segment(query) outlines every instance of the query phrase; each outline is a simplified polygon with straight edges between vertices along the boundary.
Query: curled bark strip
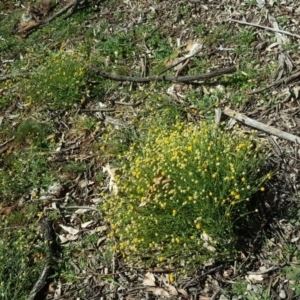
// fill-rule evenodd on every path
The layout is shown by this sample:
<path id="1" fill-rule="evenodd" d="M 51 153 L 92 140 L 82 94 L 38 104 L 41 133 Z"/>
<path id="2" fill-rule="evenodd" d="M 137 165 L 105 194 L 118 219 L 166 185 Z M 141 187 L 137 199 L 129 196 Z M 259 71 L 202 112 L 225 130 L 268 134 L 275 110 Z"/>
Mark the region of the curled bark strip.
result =
<path id="1" fill-rule="evenodd" d="M 231 66 L 231 67 L 221 69 L 197 75 L 185 76 L 160 76 L 138 77 L 124 76 L 108 73 L 103 71 L 97 68 L 93 67 L 92 66 L 92 71 L 101 76 L 107 78 L 118 81 L 126 81 L 140 83 L 148 83 L 154 81 L 180 82 L 185 83 L 194 81 L 199 80 L 203 80 L 224 75 L 233 73 L 237 70 L 235 66 Z"/>
<path id="2" fill-rule="evenodd" d="M 223 112 L 224 114 L 228 116 L 236 119 L 242 123 L 249 126 L 265 132 L 274 135 L 283 139 L 291 141 L 300 144 L 300 137 L 291 134 L 283 131 L 274 127 L 270 126 L 267 125 L 250 118 L 243 114 L 235 111 L 228 108 L 225 108 Z"/>

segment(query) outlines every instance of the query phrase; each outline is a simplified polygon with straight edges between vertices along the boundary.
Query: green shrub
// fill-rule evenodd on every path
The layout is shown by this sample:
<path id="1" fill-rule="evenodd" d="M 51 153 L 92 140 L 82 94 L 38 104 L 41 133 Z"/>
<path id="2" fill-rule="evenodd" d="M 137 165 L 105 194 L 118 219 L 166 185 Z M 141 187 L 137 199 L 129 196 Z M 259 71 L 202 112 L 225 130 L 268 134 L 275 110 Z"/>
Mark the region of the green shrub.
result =
<path id="1" fill-rule="evenodd" d="M 49 57 L 45 57 L 45 62 L 40 67 L 36 69 L 34 74 L 32 77 L 21 82 L 22 86 L 27 88 L 23 92 L 26 97 L 26 104 L 28 107 L 31 103 L 40 105 L 44 105 L 52 109 L 66 109 L 83 102 L 90 92 L 88 89 L 84 90 L 85 82 L 85 67 L 81 57 L 76 53 L 65 53 L 62 51 L 55 53 L 49 53 Z"/>
<path id="2" fill-rule="evenodd" d="M 37 234 L 36 230 L 28 227 L 28 224 L 33 222 L 31 214 L 35 212 L 33 207 L 28 209 L 24 209 L 23 212 L 17 212 L 10 215 L 6 219 L 1 219 L 0 232 L 0 299 L 6 300 L 11 299 L 18 299 L 23 300 L 27 299 L 31 289 L 37 280 L 42 270 L 46 255 L 46 246 L 41 239 L 36 241 Z"/>
<path id="3" fill-rule="evenodd" d="M 15 137 L 16 141 L 21 145 L 31 145 L 39 147 L 43 147 L 47 146 L 47 142 L 46 137 L 50 134 L 51 130 L 50 126 L 47 124 L 45 124 L 31 120 L 27 120 L 20 124 L 20 125 L 17 130 Z"/>
<path id="4" fill-rule="evenodd" d="M 238 236 L 238 230 L 247 223 L 248 218 L 253 218 L 256 210 L 250 198 L 259 189 L 264 190 L 261 184 L 272 175 L 259 176 L 261 166 L 265 157 L 263 145 L 255 146 L 254 136 L 250 137 L 236 132 L 231 134 L 206 124 L 197 125 L 178 123 L 170 127 L 151 128 L 145 140 L 139 144 L 132 145 L 130 149 L 125 156 L 127 160 L 121 167 L 121 175 L 116 180 L 119 190 L 117 195 L 108 197 L 102 206 L 106 220 L 111 226 L 110 236 L 115 240 L 114 250 L 120 253 L 130 265 L 171 265 L 176 262 L 180 262 L 181 266 L 187 267 L 196 262 L 202 262 L 210 258 L 221 258 L 234 252 Z"/>
<path id="5" fill-rule="evenodd" d="M 50 173 L 50 166 L 45 152 L 35 152 L 33 148 L 21 151 L 14 151 L 6 156 L 4 162 L 0 166 L 0 192 L 1 202 L 6 202 L 17 198 L 30 192 L 34 188 L 47 188 L 54 181 Z"/>

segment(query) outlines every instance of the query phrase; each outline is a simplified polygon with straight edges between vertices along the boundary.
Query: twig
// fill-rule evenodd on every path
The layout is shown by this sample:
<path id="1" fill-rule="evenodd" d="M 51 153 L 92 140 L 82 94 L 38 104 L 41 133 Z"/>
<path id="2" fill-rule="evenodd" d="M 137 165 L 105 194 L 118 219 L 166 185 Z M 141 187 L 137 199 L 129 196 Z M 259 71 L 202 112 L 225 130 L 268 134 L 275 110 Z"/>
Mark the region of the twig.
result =
<path id="1" fill-rule="evenodd" d="M 86 206 L 66 206 L 61 208 L 68 209 L 83 209 L 95 211 L 100 214 L 100 211 L 97 209 L 92 207 Z"/>
<path id="2" fill-rule="evenodd" d="M 228 19 L 228 21 L 235 22 L 243 25 L 247 25 L 257 27 L 263 29 L 264 29 L 275 32 L 280 33 L 291 36 L 295 37 L 299 39 L 300 39 L 300 35 L 295 34 L 290 32 L 278 29 L 270 27 L 268 27 L 260 25 L 254 23 L 250 23 L 243 21 L 241 21 L 233 19 Z"/>
<path id="3" fill-rule="evenodd" d="M 227 68 L 217 70 L 202 74 L 189 76 L 158 76 L 140 77 L 122 76 L 114 74 L 104 72 L 95 67 L 92 67 L 92 72 L 93 70 L 96 74 L 106 78 L 110 78 L 110 79 L 118 81 L 126 81 L 140 83 L 148 83 L 152 81 L 157 81 L 180 82 L 189 82 L 197 80 L 202 80 L 211 78 L 223 75 L 228 74 L 234 73 L 236 71 L 236 67 L 232 66 Z"/>
<path id="4" fill-rule="evenodd" d="M 300 76 L 300 71 L 298 70 L 294 71 L 289 77 L 280 79 L 273 83 L 267 86 L 254 91 L 248 93 L 248 94 L 252 94 L 259 93 L 266 90 L 271 88 L 282 83 L 288 84 L 296 79 Z"/>
<path id="5" fill-rule="evenodd" d="M 247 272 L 248 275 L 263 275 L 268 273 L 272 271 L 278 270 L 279 268 L 280 267 L 272 266 L 271 267 L 263 271 L 252 272 L 251 270 L 251 272 Z"/>
<path id="6" fill-rule="evenodd" d="M 244 124 L 260 130 L 276 136 L 281 138 L 287 140 L 298 143 L 300 143 L 300 137 L 293 135 L 273 127 L 267 125 L 250 118 L 249 118 L 245 115 L 232 110 L 228 108 L 225 108 L 223 112 L 226 115 L 232 117 L 236 119 Z"/>
<path id="7" fill-rule="evenodd" d="M 84 109 L 81 111 L 88 112 L 113 112 L 116 110 L 112 108 L 100 108 L 98 109 Z"/>

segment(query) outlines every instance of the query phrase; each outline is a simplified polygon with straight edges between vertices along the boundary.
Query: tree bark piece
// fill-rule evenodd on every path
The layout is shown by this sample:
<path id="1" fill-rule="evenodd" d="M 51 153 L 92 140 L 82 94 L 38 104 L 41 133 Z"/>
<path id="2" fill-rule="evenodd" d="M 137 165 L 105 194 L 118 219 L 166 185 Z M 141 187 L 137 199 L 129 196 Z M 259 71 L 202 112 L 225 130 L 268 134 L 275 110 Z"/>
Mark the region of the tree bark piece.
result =
<path id="1" fill-rule="evenodd" d="M 276 136 L 281 138 L 287 140 L 298 143 L 300 144 L 300 137 L 291 134 L 283 131 L 279 129 L 272 127 L 262 123 L 250 118 L 243 114 L 235 111 L 228 108 L 225 108 L 223 112 L 226 115 L 230 117 L 234 118 L 244 124 L 257 129 Z"/>

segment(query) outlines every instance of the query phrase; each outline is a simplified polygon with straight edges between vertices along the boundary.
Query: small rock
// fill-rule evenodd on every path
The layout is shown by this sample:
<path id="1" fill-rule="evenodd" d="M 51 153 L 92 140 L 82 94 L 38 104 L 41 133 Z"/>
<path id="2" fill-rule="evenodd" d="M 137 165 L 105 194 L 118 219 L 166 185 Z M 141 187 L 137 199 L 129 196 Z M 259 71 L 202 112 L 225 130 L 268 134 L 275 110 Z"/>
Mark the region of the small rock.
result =
<path id="1" fill-rule="evenodd" d="M 279 294 L 280 299 L 286 299 L 286 292 L 283 290 L 281 290 Z"/>
<path id="2" fill-rule="evenodd" d="M 228 300 L 228 298 L 223 295 L 220 295 L 219 300 Z"/>

